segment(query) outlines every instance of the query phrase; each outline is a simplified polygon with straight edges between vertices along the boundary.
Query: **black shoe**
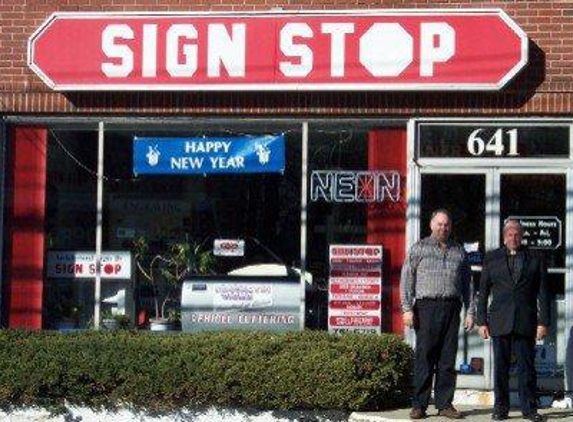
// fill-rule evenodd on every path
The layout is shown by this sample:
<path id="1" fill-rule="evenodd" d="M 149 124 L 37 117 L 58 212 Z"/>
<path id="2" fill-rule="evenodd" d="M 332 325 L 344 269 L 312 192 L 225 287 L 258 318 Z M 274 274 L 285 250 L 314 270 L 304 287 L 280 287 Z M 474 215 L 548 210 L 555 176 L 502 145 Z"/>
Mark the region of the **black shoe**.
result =
<path id="1" fill-rule="evenodd" d="M 500 421 L 501 420 L 507 420 L 508 418 L 508 413 L 506 412 L 494 411 L 494 413 L 492 415 L 491 419 L 494 420 Z"/>
<path id="2" fill-rule="evenodd" d="M 533 413 L 529 414 L 523 415 L 523 419 L 528 420 L 535 422 L 542 422 L 546 420 L 545 416 L 541 415 L 537 413 Z"/>

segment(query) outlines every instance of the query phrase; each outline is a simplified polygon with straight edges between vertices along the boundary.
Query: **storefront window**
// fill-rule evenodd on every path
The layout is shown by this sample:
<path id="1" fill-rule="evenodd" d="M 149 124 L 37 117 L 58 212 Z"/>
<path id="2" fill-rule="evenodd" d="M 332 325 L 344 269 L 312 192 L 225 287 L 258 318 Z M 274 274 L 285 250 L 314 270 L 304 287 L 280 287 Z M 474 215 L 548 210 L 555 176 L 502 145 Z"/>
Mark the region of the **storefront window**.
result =
<path id="1" fill-rule="evenodd" d="M 44 327 L 54 329 L 86 327 L 93 324 L 94 294 L 93 275 L 89 274 L 90 268 L 79 269 L 79 264 L 69 260 L 57 258 L 71 252 L 86 252 L 95 250 L 96 196 L 97 177 L 95 171 L 97 167 L 97 139 L 98 135 L 96 130 L 62 130 L 54 129 L 49 131 L 47 161 L 46 216 L 45 241 L 46 259 L 44 313 Z"/>
<path id="2" fill-rule="evenodd" d="M 365 243 L 366 237 L 366 208 L 365 204 L 330 202 L 313 197 L 312 171 L 362 170 L 367 168 L 367 155 L 366 136 L 365 132 L 355 133 L 353 126 L 339 129 L 329 127 L 317 128 L 312 126 L 309 138 L 309 171 L 311 179 L 311 199 L 308 216 L 308 244 L 307 251 L 308 269 L 312 274 L 314 282 L 317 287 L 313 304 L 315 311 L 313 325 L 321 329 L 327 329 L 328 307 L 329 259 L 329 246 L 333 244 L 358 244 Z"/>
<path id="3" fill-rule="evenodd" d="M 300 267 L 300 161 L 301 157 L 300 126 L 251 124 L 247 125 L 212 125 L 178 126 L 139 125 L 136 129 L 116 125 L 106 127 L 104 210 L 103 249 L 110 251 L 130 251 L 134 260 L 139 259 L 148 264 L 154 255 L 165 256 L 173 245 L 189 245 L 194 252 L 209 256 L 208 263 L 199 271 L 208 275 L 223 275 L 249 267 L 251 275 L 271 275 L 279 267 Z M 285 173 L 212 174 L 208 170 L 201 174 L 158 174 L 134 175 L 134 138 L 197 139 L 207 141 L 217 138 L 246 138 L 284 133 L 285 155 Z M 131 280 L 102 282 L 103 311 L 111 310 L 116 304 L 105 299 L 123 295 L 127 298 L 125 312 L 132 319 L 145 314 L 152 318 L 156 317 L 154 298 L 159 295 L 161 302 L 169 295 L 164 308 L 157 317 L 177 314 L 180 310 L 181 284 L 171 285 L 161 275 L 155 289 L 137 268 L 135 261 Z M 227 239 L 244 242 L 244 253 L 233 256 L 224 256 L 214 253 L 215 241 Z M 143 238 L 148 247 L 144 256 L 138 256 L 134 243 Z M 265 267 L 260 264 L 272 264 Z"/>
<path id="4" fill-rule="evenodd" d="M 102 258 L 109 256 L 115 264 L 102 266 L 101 305 L 102 317 L 123 314 L 133 323 L 143 316 L 155 317 L 154 295 L 170 297 L 161 316 L 180 312 L 181 284 L 170 291 L 161 268 L 157 267 L 161 281 L 155 288 L 148 283 L 137 268 L 138 260 L 166 254 L 174 245 L 188 245 L 191 250 L 209 257 L 208 262 L 200 267 L 207 275 L 236 275 L 273 276 L 281 273 L 296 276 L 300 263 L 301 124 L 245 122 L 223 123 L 204 122 L 193 125 L 139 123 L 136 128 L 132 123 L 106 125 L 104 132 L 104 156 Z M 94 319 L 96 209 L 98 129 L 94 128 L 70 129 L 50 128 L 48 145 L 46 207 L 44 327 L 54 329 L 73 329 L 93 327 Z M 134 141 L 136 137 L 186 138 L 209 139 L 221 137 L 249 139 L 264 135 L 277 135 L 284 139 L 284 171 L 272 172 L 216 174 L 134 175 Z M 240 241 L 245 252 L 226 256 L 214 252 L 215 245 L 227 239 Z M 138 255 L 137 242 L 142 238 L 147 246 L 145 257 Z"/>
<path id="5" fill-rule="evenodd" d="M 309 187 L 307 269 L 311 272 L 317 290 L 313 305 L 315 310 L 313 325 L 321 329 L 328 329 L 328 286 L 331 273 L 330 262 L 330 246 L 335 245 L 364 245 L 369 243 L 369 212 L 379 210 L 382 203 L 387 204 L 398 199 L 400 194 L 399 180 L 394 189 L 384 190 L 382 182 L 392 182 L 376 173 L 379 169 L 374 163 L 385 154 L 377 151 L 378 144 L 385 141 L 373 135 L 377 129 L 371 123 L 357 122 L 334 124 L 311 124 L 309 138 Z M 388 309 L 380 324 L 380 299 L 375 292 L 370 298 L 376 300 L 356 301 L 346 301 L 338 304 L 346 309 L 339 311 L 340 318 L 335 321 L 331 318 L 331 328 L 333 332 L 346 331 L 375 332 L 388 321 Z M 367 308 L 368 320 L 351 320 L 344 317 L 351 314 L 347 308 Z M 337 324 L 346 324 L 346 322 L 366 325 L 362 326 L 336 328 Z M 337 280 L 345 286 L 354 281 L 344 277 Z M 378 282 L 372 277 L 373 285 L 366 288 L 375 290 L 388 288 L 373 286 Z M 368 298 L 368 294 L 354 297 Z M 383 198 L 383 193 L 390 194 Z"/>

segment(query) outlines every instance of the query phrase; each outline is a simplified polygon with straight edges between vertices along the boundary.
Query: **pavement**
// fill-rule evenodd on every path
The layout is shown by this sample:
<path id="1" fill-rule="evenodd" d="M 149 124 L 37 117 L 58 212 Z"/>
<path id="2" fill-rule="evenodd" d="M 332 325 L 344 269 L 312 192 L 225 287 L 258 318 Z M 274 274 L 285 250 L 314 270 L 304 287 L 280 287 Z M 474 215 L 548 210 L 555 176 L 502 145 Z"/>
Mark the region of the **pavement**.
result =
<path id="1" fill-rule="evenodd" d="M 371 412 L 355 412 L 351 414 L 348 420 L 350 422 L 379 422 L 402 421 L 410 421 L 409 416 L 410 408 L 406 408 L 391 411 Z M 456 409 L 463 413 L 466 421 L 491 421 L 492 406 L 466 405 L 455 405 Z M 539 410 L 539 413 L 545 415 L 548 421 L 554 420 L 573 421 L 573 409 L 562 409 L 544 408 Z M 446 418 L 437 416 L 437 411 L 432 406 L 428 410 L 428 417 L 422 421 L 435 422 L 452 421 Z M 515 421 L 522 420 L 521 413 L 517 408 L 510 412 L 510 419 Z"/>

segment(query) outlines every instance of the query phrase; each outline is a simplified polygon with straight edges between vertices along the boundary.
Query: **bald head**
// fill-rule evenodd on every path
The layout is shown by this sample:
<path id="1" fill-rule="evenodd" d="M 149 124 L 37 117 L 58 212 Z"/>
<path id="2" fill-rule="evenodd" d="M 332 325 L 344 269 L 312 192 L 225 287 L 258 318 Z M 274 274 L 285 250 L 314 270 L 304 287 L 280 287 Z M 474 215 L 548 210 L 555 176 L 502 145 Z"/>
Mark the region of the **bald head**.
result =
<path id="1" fill-rule="evenodd" d="M 451 220 L 449 212 L 445 210 L 439 210 L 433 211 L 432 216 L 430 223 L 431 232 L 433 237 L 441 243 L 446 243 L 448 239 L 451 232 Z"/>

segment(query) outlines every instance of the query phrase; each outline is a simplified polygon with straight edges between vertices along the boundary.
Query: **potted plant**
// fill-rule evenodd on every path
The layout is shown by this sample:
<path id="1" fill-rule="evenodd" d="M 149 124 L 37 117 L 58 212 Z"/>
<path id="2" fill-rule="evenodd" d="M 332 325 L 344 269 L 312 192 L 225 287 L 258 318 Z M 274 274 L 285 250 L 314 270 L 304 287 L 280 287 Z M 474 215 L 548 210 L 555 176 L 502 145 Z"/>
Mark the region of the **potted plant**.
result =
<path id="1" fill-rule="evenodd" d="M 164 252 L 152 254 L 147 239 L 141 235 L 134 242 L 134 252 L 136 265 L 145 282 L 150 284 L 153 296 L 155 315 L 150 321 L 150 330 L 155 331 L 165 331 L 174 329 L 178 325 L 180 312 L 170 306 L 174 300 L 173 296 L 177 292 L 186 276 L 190 274 L 199 274 L 210 273 L 214 262 L 214 258 L 211 251 L 202 251 L 200 244 L 184 242 L 176 242 L 169 244 Z"/>
<path id="2" fill-rule="evenodd" d="M 172 308 L 168 309 L 166 313 L 167 315 L 167 319 L 170 324 L 170 328 L 172 328 L 176 330 L 181 330 L 181 312 L 180 307 L 178 308 Z"/>
<path id="3" fill-rule="evenodd" d="M 110 311 L 112 310 L 104 310 L 102 313 L 102 322 L 101 324 L 104 329 L 108 330 L 129 329 L 131 325 L 131 321 L 130 321 L 129 317 L 123 314 L 115 314 Z"/>
<path id="4" fill-rule="evenodd" d="M 117 330 L 118 328 L 118 323 L 115 318 L 115 317 L 110 310 L 104 310 L 101 315 L 101 327 L 107 330 Z"/>

